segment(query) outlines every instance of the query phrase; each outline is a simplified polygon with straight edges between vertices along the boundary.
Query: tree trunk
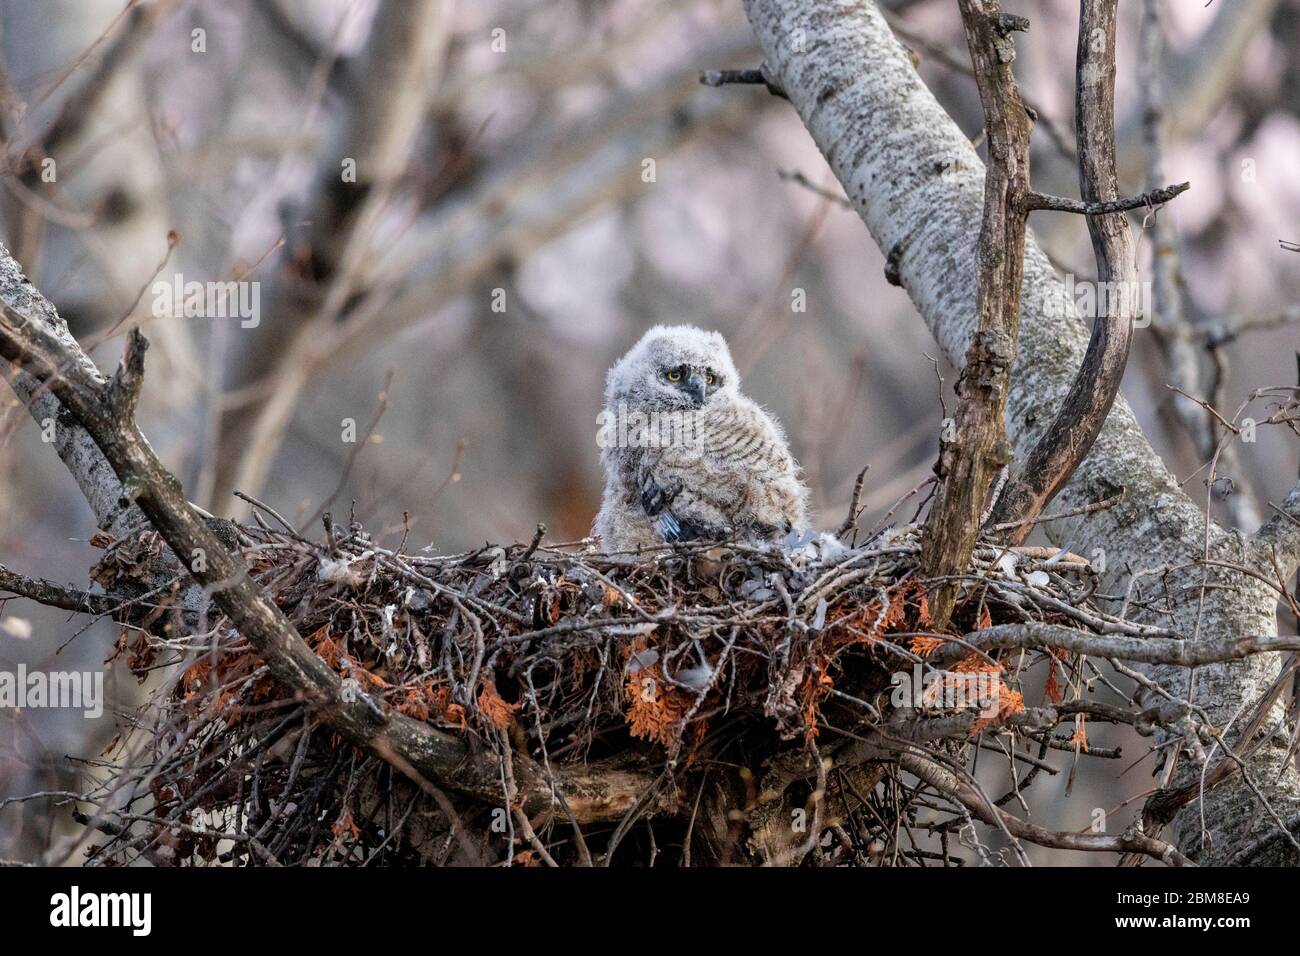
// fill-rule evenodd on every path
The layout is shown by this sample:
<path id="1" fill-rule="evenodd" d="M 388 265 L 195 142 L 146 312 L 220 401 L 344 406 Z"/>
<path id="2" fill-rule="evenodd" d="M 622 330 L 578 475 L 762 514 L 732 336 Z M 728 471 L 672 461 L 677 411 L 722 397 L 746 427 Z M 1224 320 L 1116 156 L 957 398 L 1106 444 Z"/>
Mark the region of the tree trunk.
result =
<path id="1" fill-rule="evenodd" d="M 960 364 L 976 328 L 976 244 L 982 213 L 984 167 L 974 148 L 920 79 L 905 49 L 870 0 L 746 0 L 745 8 L 758 36 L 769 75 L 784 90 L 881 249 L 896 263 L 903 285 L 949 360 Z M 1167 576 L 1144 576 L 1139 584 L 1173 611 L 1161 621 L 1192 640 L 1275 633 L 1277 596 L 1265 583 L 1240 572 L 1196 563 L 1202 558 L 1244 566 L 1276 580 L 1267 549 L 1276 545 L 1283 578 L 1296 567 L 1295 531 L 1283 521 L 1272 522 L 1251 541 L 1211 524 L 1149 445 L 1126 401 L 1117 399 L 1093 449 L 1056 501 L 1063 509 L 1085 505 L 1125 489 L 1124 502 L 1070 526 L 1070 549 L 1106 563 L 1105 589 L 1122 595 L 1133 573 L 1169 568 Z M 1008 433 L 1017 457 L 1033 447 L 1063 400 L 1086 349 L 1088 334 L 1060 280 L 1030 234 L 1025 251 L 1019 347 L 1008 405 Z M 1204 795 L 1205 839 L 1201 833 L 1199 800 L 1188 803 L 1170 824 L 1179 847 L 1203 864 L 1265 865 L 1300 862 L 1297 852 L 1238 774 Z M 1205 667 L 1192 672 L 1192 697 L 1221 729 L 1237 718 L 1228 739 L 1240 750 L 1235 733 L 1250 720 L 1249 706 L 1280 674 L 1277 654 Z M 1250 777 L 1292 831 L 1300 820 L 1300 774 L 1282 767 L 1286 741 L 1275 733 L 1250 760 Z M 1178 695 L 1187 692 L 1188 672 L 1156 667 L 1150 674 Z M 1183 759 L 1174 783 L 1200 772 Z M 1286 507 L 1295 515 L 1300 496 L 1293 491 Z"/>

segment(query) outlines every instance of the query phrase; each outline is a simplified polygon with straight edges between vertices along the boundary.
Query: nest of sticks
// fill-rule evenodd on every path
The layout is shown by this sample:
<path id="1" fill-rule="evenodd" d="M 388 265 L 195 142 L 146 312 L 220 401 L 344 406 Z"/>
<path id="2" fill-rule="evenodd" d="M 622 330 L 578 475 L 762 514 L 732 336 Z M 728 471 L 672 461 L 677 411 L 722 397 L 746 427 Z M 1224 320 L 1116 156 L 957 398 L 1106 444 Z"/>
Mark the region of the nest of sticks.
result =
<path id="1" fill-rule="evenodd" d="M 324 540 L 312 541 L 259 516 L 237 534 L 249 568 L 318 655 L 378 712 L 396 711 L 464 740 L 468 752 L 503 766 L 500 800 L 472 799 L 442 785 L 420 786 L 390 760 L 346 741 L 314 706 L 277 682 L 250 646 L 218 616 L 186 629 L 165 626 L 176 607 L 122 630 L 117 654 L 150 687 L 147 701 L 94 767 L 77 817 L 102 834 L 86 853 L 90 864 L 284 863 L 312 865 L 605 862 L 635 864 L 784 860 L 859 865 L 961 863 L 972 815 L 928 781 L 906 778 L 880 741 L 901 740 L 955 768 L 982 734 L 1013 735 L 1012 748 L 1087 750 L 1081 720 L 1060 707 L 1045 725 L 1036 710 L 1088 692 L 1070 653 L 985 651 L 960 636 L 1006 624 L 1046 623 L 1093 635 L 1130 626 L 1094 606 L 1095 575 L 1083 559 L 1043 549 L 979 545 L 951 625 L 933 632 L 918 568 L 921 532 L 910 526 L 885 531 L 851 550 L 824 536 L 801 547 L 686 546 L 641 556 L 608 557 L 583 547 L 493 546 L 447 557 L 380 548 L 360 526 L 327 526 Z M 509 769 L 527 759 L 547 773 L 611 760 L 655 781 L 620 818 L 582 822 L 559 799 L 551 812 L 520 815 Z M 164 556 L 161 544 L 149 533 L 109 546 L 96 575 L 120 580 Z M 1046 690 L 1039 670 L 1035 706 L 1025 708 L 1030 669 L 1046 662 Z M 925 678 L 900 694 L 899 674 Z"/>

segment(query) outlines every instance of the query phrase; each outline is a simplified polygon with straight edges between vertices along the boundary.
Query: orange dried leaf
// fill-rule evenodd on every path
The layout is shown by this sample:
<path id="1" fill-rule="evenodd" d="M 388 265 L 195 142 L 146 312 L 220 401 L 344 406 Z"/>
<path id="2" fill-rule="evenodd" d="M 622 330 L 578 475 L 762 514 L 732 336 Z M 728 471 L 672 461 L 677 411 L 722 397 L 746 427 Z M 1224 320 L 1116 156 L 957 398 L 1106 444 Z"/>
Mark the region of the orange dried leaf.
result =
<path id="1" fill-rule="evenodd" d="M 350 676 L 372 687 L 379 688 L 385 688 L 390 685 L 383 679 L 362 667 L 350 658 L 344 655 L 345 661 L 350 665 L 347 669 Z"/>
<path id="2" fill-rule="evenodd" d="M 361 832 L 354 820 L 350 810 L 347 810 L 333 825 L 331 829 L 335 837 L 340 839 L 345 838 L 356 840 L 361 836 Z"/>
<path id="3" fill-rule="evenodd" d="M 1025 710 L 1022 692 L 1011 690 L 1006 684 L 1002 684 L 999 698 L 1000 702 L 998 716 L 1000 722 Z"/>
<path id="4" fill-rule="evenodd" d="M 928 658 L 940 647 L 946 642 L 943 638 L 924 636 L 917 636 L 912 639 L 910 646 L 912 652 L 924 658 Z"/>
<path id="5" fill-rule="evenodd" d="M 187 669 L 182 679 L 185 700 L 190 701 L 197 696 L 208 682 L 211 669 L 211 661 L 206 658 L 195 663 Z"/>
<path id="6" fill-rule="evenodd" d="M 408 689 L 405 699 L 395 707 L 401 713 L 420 721 L 427 721 L 430 715 L 430 710 L 424 690 L 420 687 L 413 687 Z"/>
<path id="7" fill-rule="evenodd" d="M 1053 658 L 1050 663 L 1045 688 L 1045 695 L 1052 704 L 1060 703 L 1063 697 L 1062 690 L 1057 675 L 1057 668 L 1055 659 Z"/>
<path id="8" fill-rule="evenodd" d="M 444 719 L 450 722 L 458 724 L 463 731 L 467 726 L 467 722 L 463 706 L 459 704 L 453 703 L 446 708 L 443 714 Z"/>
<path id="9" fill-rule="evenodd" d="M 928 629 L 934 625 L 928 607 L 928 598 L 923 587 L 918 586 L 917 593 L 918 620 L 921 626 Z"/>
<path id="10" fill-rule="evenodd" d="M 1080 748 L 1087 753 L 1089 746 L 1086 731 L 1085 719 L 1083 714 L 1078 714 L 1076 722 L 1076 727 L 1070 741 L 1076 748 Z"/>
<path id="11" fill-rule="evenodd" d="M 323 626 L 307 638 L 307 642 L 331 669 L 338 671 L 342 655 L 339 647 L 329 636 L 327 626 Z"/>
<path id="12" fill-rule="evenodd" d="M 972 651 L 951 667 L 952 671 L 963 673 L 978 673 L 982 672 L 997 673 L 1001 671 L 1001 665 L 990 661 L 983 656 Z"/>
<path id="13" fill-rule="evenodd" d="M 659 742 L 673 752 L 680 746 L 679 725 L 690 707 L 691 702 L 678 693 L 661 678 L 659 668 L 656 664 L 628 675 L 625 685 L 625 694 L 628 704 L 625 716 L 632 736 Z"/>
<path id="14" fill-rule="evenodd" d="M 1011 689 L 1003 682 L 999 682 L 998 691 L 998 709 L 996 715 L 981 717 L 975 721 L 970 731 L 971 737 L 992 725 L 999 725 L 1015 714 L 1023 712 L 1025 708 L 1022 693 Z"/>
<path id="15" fill-rule="evenodd" d="M 477 702 L 479 710 L 483 713 L 492 724 L 499 728 L 507 728 L 513 719 L 515 711 L 519 709 L 522 704 L 518 703 L 512 704 L 504 700 L 500 695 L 492 681 L 484 680 Z"/>

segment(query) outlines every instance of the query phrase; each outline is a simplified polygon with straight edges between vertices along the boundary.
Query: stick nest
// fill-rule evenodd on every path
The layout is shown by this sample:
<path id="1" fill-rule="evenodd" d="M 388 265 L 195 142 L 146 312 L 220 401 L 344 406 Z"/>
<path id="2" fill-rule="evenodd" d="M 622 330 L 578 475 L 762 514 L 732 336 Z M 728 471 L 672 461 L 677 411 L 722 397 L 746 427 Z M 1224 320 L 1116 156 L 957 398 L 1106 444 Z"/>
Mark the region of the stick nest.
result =
<path id="1" fill-rule="evenodd" d="M 796 549 L 697 545 L 621 560 L 578 547 L 492 546 L 445 558 L 380 548 L 356 525 L 314 542 L 258 518 L 237 533 L 251 571 L 319 656 L 378 712 L 396 711 L 464 740 L 468 754 L 506 758 L 497 806 L 460 795 L 445 782 L 420 789 L 382 757 L 346 742 L 315 709 L 278 683 L 246 642 L 211 608 L 198 610 L 202 627 L 168 628 L 181 612 L 174 607 L 122 632 L 117 652 L 149 687 L 149 701 L 134 715 L 132 728 L 106 749 L 97 782 L 84 796 L 97 810 L 78 817 L 109 836 L 88 851 L 89 862 L 355 864 L 576 861 L 618 853 L 626 863 L 695 857 L 753 853 L 765 807 L 799 807 L 832 789 L 819 824 L 855 820 L 841 846 L 814 848 L 842 862 L 872 862 L 900 825 L 917 827 L 922 805 L 897 787 L 874 787 L 882 773 L 828 782 L 809 755 L 860 739 L 866 728 L 965 714 L 973 718 L 951 739 L 926 744 L 953 754 L 983 731 L 1006 733 L 1023 709 L 1024 654 L 989 656 L 947 639 L 1002 622 L 1060 623 L 1094 634 L 1107 617 L 1090 602 L 1095 578 L 1084 561 L 1039 550 L 979 546 L 953 621 L 942 634 L 930 631 L 925 582 L 918 579 L 919 531 L 892 528 L 851 551 L 825 536 Z M 642 800 L 621 819 L 580 824 L 560 807 L 523 823 L 510 805 L 509 766 L 531 759 L 545 774 L 607 761 L 651 775 L 656 801 Z M 984 674 L 997 704 L 979 701 L 979 717 L 937 696 L 897 704 L 893 675 L 938 669 L 947 674 Z M 123 579 L 165 556 L 148 532 L 109 547 L 96 573 L 102 582 Z M 923 862 L 927 851 L 902 849 L 898 862 Z"/>

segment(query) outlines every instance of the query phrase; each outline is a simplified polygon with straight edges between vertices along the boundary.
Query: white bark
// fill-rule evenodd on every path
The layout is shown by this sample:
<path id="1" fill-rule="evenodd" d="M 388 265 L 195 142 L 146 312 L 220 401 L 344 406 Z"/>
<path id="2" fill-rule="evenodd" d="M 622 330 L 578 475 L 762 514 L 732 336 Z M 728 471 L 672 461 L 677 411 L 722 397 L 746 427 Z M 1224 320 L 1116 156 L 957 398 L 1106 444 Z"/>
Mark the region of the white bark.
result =
<path id="1" fill-rule="evenodd" d="M 54 447 L 92 509 L 98 527 L 118 537 L 146 520 L 136 507 L 122 502 L 122 487 L 115 473 L 89 435 L 62 407 L 52 393 L 39 387 L 35 379 L 6 363 L 0 363 L 0 368 L 20 402 L 26 406 L 39 427 L 53 426 Z M 75 343 L 65 323 L 50 304 L 28 283 L 19 266 L 4 246 L 0 243 L 0 300 L 20 313 L 48 327 L 70 345 L 69 353 L 102 380 L 99 371 Z"/>
<path id="2" fill-rule="evenodd" d="M 984 166 L 968 140 L 921 81 L 906 53 L 871 0 L 744 0 L 769 72 L 784 90 L 881 249 L 888 254 L 902 244 L 900 271 L 903 285 L 948 358 L 960 365 L 975 325 L 976 245 L 981 215 Z M 1261 582 L 1233 571 L 1187 567 L 1208 549 L 1213 560 L 1259 564 L 1258 546 L 1211 524 L 1148 444 L 1127 402 L 1119 398 L 1091 452 L 1057 500 L 1062 509 L 1102 499 L 1123 485 L 1128 494 L 1121 505 L 1063 525 L 1073 551 L 1092 556 L 1097 548 L 1106 554 L 1108 588 L 1123 594 L 1127 572 L 1171 565 L 1170 593 L 1160 599 L 1173 608 L 1172 625 L 1189 638 L 1276 633 L 1276 596 Z M 1025 455 L 1050 423 L 1083 357 L 1088 331 L 1075 315 L 1064 286 L 1031 236 L 1026 245 L 1019 350 L 1008 408 L 1008 431 L 1017 455 Z M 1205 862 L 1227 862 L 1235 846 L 1254 846 L 1245 862 L 1280 862 L 1289 846 L 1238 778 L 1206 795 L 1206 825 L 1213 840 L 1202 848 L 1198 807 L 1192 806 L 1173 822 L 1174 835 L 1181 849 Z M 1279 673 L 1277 655 L 1196 669 L 1193 694 L 1220 727 L 1256 698 Z M 1278 778 L 1283 746 L 1270 741 L 1252 761 L 1252 774 L 1284 820 L 1300 815 L 1300 782 L 1292 770 Z M 1171 668 L 1150 672 L 1175 694 L 1186 693 L 1187 677 Z M 1295 554 L 1285 556 L 1283 574 L 1295 569 Z M 1202 593 L 1203 576 L 1217 587 Z M 1020 43 L 1036 42 L 1032 30 Z"/>

